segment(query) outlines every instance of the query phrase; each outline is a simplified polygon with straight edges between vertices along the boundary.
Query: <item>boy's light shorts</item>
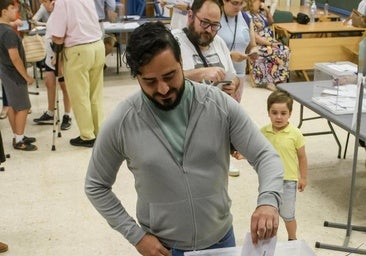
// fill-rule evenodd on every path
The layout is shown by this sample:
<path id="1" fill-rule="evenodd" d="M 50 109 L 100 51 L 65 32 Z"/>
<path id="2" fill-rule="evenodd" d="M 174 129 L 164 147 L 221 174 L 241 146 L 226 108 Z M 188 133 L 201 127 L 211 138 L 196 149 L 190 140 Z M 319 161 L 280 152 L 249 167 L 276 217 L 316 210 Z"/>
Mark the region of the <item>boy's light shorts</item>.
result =
<path id="1" fill-rule="evenodd" d="M 279 209 L 279 213 L 281 217 L 282 217 L 284 221 L 293 221 L 295 218 L 295 206 L 296 200 L 297 186 L 297 182 L 295 181 L 284 181 L 283 188 L 282 204 L 280 205 Z"/>

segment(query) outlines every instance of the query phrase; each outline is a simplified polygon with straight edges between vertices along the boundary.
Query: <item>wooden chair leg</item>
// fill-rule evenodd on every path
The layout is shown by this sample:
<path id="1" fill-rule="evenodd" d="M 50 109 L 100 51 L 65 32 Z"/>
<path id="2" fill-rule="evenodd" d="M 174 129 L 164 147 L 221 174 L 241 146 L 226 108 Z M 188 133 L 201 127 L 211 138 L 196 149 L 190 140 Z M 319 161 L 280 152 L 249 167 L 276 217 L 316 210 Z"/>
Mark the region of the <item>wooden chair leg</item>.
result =
<path id="1" fill-rule="evenodd" d="M 251 87 L 254 87 L 252 88 L 256 87 L 256 85 L 254 81 L 253 69 L 251 64 L 248 60 L 247 62 L 246 73 L 249 74 L 251 83 Z"/>

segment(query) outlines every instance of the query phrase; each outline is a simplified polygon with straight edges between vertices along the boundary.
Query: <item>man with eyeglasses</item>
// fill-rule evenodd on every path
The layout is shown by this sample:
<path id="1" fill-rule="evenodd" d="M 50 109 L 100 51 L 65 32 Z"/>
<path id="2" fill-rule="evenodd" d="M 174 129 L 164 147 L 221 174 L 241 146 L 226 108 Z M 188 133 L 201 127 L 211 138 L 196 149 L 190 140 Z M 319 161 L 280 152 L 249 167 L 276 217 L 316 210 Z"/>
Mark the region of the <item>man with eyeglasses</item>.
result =
<path id="1" fill-rule="evenodd" d="M 220 87 L 223 91 L 230 95 L 234 95 L 239 85 L 239 80 L 237 76 L 230 56 L 230 52 L 225 43 L 216 33 L 222 28 L 220 23 L 222 12 L 219 0 L 195 0 L 192 5 L 188 13 L 187 27 L 182 30 L 179 29 L 171 31 L 179 42 L 182 53 L 184 74 L 186 78 L 198 82 L 203 82 L 216 85 L 216 82 L 224 81 Z"/>
<path id="2" fill-rule="evenodd" d="M 185 77 L 193 81 L 216 85 L 224 92 L 235 98 L 237 92 L 240 86 L 240 81 L 235 70 L 228 47 L 223 39 L 217 35 L 222 26 L 221 23 L 222 9 L 220 0 L 195 0 L 188 12 L 187 27 L 183 29 L 172 30 L 173 34 L 179 42 L 182 53 L 183 68 Z M 229 176 L 239 176 L 239 171 L 231 166 L 230 167 Z M 235 148 L 231 147 L 231 152 L 232 156 L 239 160 L 243 157 L 236 152 Z"/>

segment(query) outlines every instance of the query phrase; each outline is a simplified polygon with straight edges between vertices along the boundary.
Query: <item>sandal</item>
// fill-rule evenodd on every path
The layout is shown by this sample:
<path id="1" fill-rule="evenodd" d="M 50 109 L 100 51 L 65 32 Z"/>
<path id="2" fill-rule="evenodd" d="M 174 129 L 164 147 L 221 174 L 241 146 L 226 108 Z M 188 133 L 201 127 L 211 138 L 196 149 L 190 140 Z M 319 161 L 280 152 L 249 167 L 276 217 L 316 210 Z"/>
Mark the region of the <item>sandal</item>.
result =
<path id="1" fill-rule="evenodd" d="M 34 144 L 27 143 L 23 141 L 21 141 L 19 142 L 14 145 L 14 149 L 26 151 L 33 151 L 37 150 L 37 146 L 33 145 Z"/>

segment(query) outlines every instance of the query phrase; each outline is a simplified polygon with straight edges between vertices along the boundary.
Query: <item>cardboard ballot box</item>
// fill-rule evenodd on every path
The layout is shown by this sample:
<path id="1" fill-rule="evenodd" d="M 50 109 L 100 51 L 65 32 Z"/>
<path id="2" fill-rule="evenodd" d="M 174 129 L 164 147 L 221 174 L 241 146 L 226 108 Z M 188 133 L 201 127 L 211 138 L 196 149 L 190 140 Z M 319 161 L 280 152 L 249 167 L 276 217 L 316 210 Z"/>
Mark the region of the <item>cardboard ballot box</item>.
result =
<path id="1" fill-rule="evenodd" d="M 295 240 L 297 241 L 277 242 L 274 256 L 316 256 L 312 249 L 302 240 Z M 229 248 L 225 248 L 188 252 L 184 253 L 185 256 L 253 256 L 251 255 L 241 255 L 242 247 L 233 247 Z M 265 256 L 271 256 L 270 254 Z"/>

